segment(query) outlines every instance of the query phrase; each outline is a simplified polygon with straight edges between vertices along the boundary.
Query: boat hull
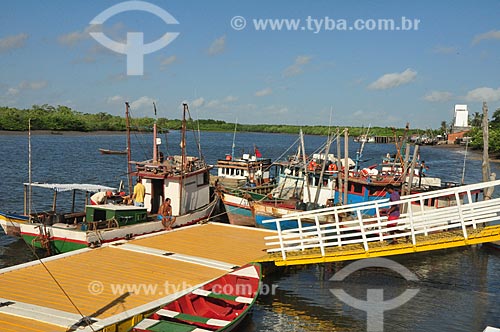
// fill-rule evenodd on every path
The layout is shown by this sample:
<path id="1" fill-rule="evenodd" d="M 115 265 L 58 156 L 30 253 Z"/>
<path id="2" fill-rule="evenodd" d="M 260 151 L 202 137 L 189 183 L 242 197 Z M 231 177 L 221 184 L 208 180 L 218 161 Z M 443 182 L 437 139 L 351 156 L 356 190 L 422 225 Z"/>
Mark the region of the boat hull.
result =
<path id="1" fill-rule="evenodd" d="M 10 214 L 8 214 L 0 212 L 0 225 L 4 231 L 6 235 L 8 235 L 18 237 L 21 235 L 20 226 L 20 224 L 29 222 L 28 221 L 28 217 L 20 215 Z"/>
<path id="2" fill-rule="evenodd" d="M 38 223 L 20 223 L 20 234 L 25 241 L 35 247 L 39 248 L 50 249 L 50 253 L 62 253 L 88 247 L 92 247 L 119 240 L 128 239 L 133 237 L 157 232 L 164 231 L 164 227 L 161 221 L 157 220 L 153 220 L 115 228 L 91 230 L 87 230 L 81 229 L 81 224 L 75 225 L 61 224 L 55 224 L 51 226 L 44 226 Z M 190 213 L 176 217 L 173 227 L 180 227 L 194 224 L 207 219 L 210 215 L 216 202 L 214 201 L 204 207 Z"/>
<path id="3" fill-rule="evenodd" d="M 233 271 L 186 294 L 165 305 L 150 316 L 139 323 L 131 330 L 135 332 L 168 331 L 218 331 L 234 331 L 248 314 L 255 303 L 260 290 L 262 273 L 260 264 L 249 264 Z"/>
<path id="4" fill-rule="evenodd" d="M 251 207 L 249 201 L 245 198 L 236 196 L 231 194 L 225 193 L 222 198 L 225 210 L 229 220 L 230 224 L 234 225 L 245 226 L 255 226 L 255 219 L 252 213 Z"/>

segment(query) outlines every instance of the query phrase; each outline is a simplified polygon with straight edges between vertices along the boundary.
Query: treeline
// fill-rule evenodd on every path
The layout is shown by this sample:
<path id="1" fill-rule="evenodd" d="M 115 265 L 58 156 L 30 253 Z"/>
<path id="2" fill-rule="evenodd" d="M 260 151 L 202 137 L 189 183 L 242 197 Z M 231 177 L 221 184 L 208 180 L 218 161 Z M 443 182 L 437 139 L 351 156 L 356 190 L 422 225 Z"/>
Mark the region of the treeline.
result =
<path id="1" fill-rule="evenodd" d="M 66 106 L 54 106 L 46 105 L 34 105 L 29 109 L 21 109 L 6 107 L 0 107 L 0 130 L 15 131 L 28 131 L 28 119 L 31 119 L 31 130 L 74 131 L 90 132 L 95 131 L 126 131 L 126 122 L 124 117 L 101 112 L 94 114 L 78 112 Z M 237 124 L 237 131 L 244 132 L 285 133 L 297 134 L 301 128 L 305 134 L 316 135 L 326 135 L 330 132 L 335 132 L 338 128 L 326 126 L 310 126 L 276 125 L 258 124 L 254 125 L 244 124 Z M 205 131 L 233 131 L 236 124 L 218 120 L 207 119 L 198 120 L 196 124 L 191 123 L 191 127 Z M 154 118 L 133 118 L 131 122 L 131 130 L 151 131 L 154 123 Z M 369 131 L 369 135 L 387 136 L 400 135 L 404 134 L 404 129 L 395 129 L 388 127 L 372 127 Z M 182 125 L 180 119 L 159 118 L 156 125 L 162 129 L 180 130 Z M 367 128 L 357 127 L 349 127 L 349 136 L 358 136 L 367 132 Z M 419 133 L 419 129 L 414 129 L 407 134 Z M 343 130 L 344 126 L 338 129 Z"/>
<path id="2" fill-rule="evenodd" d="M 489 122 L 489 137 L 488 142 L 489 148 L 489 152 L 497 154 L 500 154 L 500 107 L 494 111 L 492 118 Z M 471 122 L 472 127 L 471 131 L 469 135 L 472 139 L 470 146 L 474 149 L 483 149 L 483 137 L 482 122 L 483 118 L 482 114 L 475 113 Z"/>

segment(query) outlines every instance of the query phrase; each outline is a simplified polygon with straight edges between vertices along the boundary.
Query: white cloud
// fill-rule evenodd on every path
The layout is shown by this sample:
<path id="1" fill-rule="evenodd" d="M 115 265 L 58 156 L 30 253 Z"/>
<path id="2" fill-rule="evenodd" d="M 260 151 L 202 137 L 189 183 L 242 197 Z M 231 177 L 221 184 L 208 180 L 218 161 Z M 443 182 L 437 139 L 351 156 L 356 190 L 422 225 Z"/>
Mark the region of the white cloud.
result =
<path id="1" fill-rule="evenodd" d="M 177 61 L 177 57 L 175 55 L 171 55 L 171 56 L 165 58 L 160 61 L 160 63 L 161 69 L 165 69 L 170 65 Z"/>
<path id="2" fill-rule="evenodd" d="M 215 99 L 211 100 L 205 104 L 206 108 L 211 108 L 228 109 L 229 105 L 228 104 L 236 102 L 239 98 L 231 95 L 228 95 L 221 100 L 219 99 Z"/>
<path id="3" fill-rule="evenodd" d="M 9 96 L 15 96 L 19 94 L 20 92 L 21 91 L 17 88 L 11 88 L 13 87 L 9 88 L 8 87 L 7 94 Z"/>
<path id="4" fill-rule="evenodd" d="M 477 35 L 473 38 L 472 44 L 476 44 L 484 40 L 495 39 L 500 39 L 500 30 L 491 30 L 491 31 Z"/>
<path id="5" fill-rule="evenodd" d="M 230 95 L 226 96 L 223 100 L 224 102 L 229 103 L 234 102 L 238 100 L 238 97 Z"/>
<path id="6" fill-rule="evenodd" d="M 110 38 L 120 42 L 124 42 L 123 37 L 118 36 L 123 34 L 123 30 L 125 29 L 125 25 L 121 22 L 117 22 L 110 27 L 99 25 L 90 25 L 86 26 L 83 30 L 74 31 L 66 34 L 61 35 L 57 38 L 59 43 L 68 46 L 72 46 L 81 41 L 86 40 L 91 38 L 90 32 L 102 32 Z"/>
<path id="7" fill-rule="evenodd" d="M 27 82 L 29 81 L 24 81 L 19 84 L 19 88 L 24 89 L 38 90 L 46 87 L 48 83 L 46 82 L 48 81 L 35 81 Z"/>
<path id="8" fill-rule="evenodd" d="M 255 96 L 258 97 L 266 96 L 272 94 L 273 90 L 270 88 L 267 88 L 260 90 L 256 92 L 255 91 Z"/>
<path id="9" fill-rule="evenodd" d="M 25 33 L 21 33 L 21 34 L 9 36 L 0 39 L 0 52 L 8 51 L 9 50 L 23 47 L 27 38 L 28 38 L 28 34 Z"/>
<path id="10" fill-rule="evenodd" d="M 481 101 L 491 102 L 500 100 L 500 88 L 495 89 L 493 88 L 485 87 L 481 87 L 470 91 L 466 94 L 465 99 L 467 101 L 476 101 L 483 102 Z"/>
<path id="11" fill-rule="evenodd" d="M 448 101 L 452 98 L 453 94 L 449 92 L 443 91 L 431 91 L 424 96 L 423 99 L 430 102 L 441 102 Z"/>
<path id="12" fill-rule="evenodd" d="M 153 116 L 154 113 L 153 108 L 153 102 L 156 102 L 156 100 L 150 97 L 146 96 L 142 96 L 136 100 L 131 102 L 130 105 L 133 111 L 135 111 L 135 113 L 136 117 L 138 113 L 145 115 L 145 114 L 149 114 L 149 116 Z"/>
<path id="13" fill-rule="evenodd" d="M 116 96 L 108 97 L 107 102 L 109 104 L 119 104 L 124 102 L 125 101 L 124 97 L 123 97 L 119 95 L 114 95 Z"/>
<path id="14" fill-rule="evenodd" d="M 24 91 L 37 90 L 43 89 L 43 88 L 47 87 L 48 83 L 48 82 L 43 80 L 41 81 L 24 81 L 20 82 L 17 86 L 13 87 L 8 87 L 6 95 L 9 96 L 16 96 L 20 94 Z"/>
<path id="15" fill-rule="evenodd" d="M 208 54 L 211 55 L 216 55 L 222 53 L 225 49 L 226 41 L 226 37 L 225 35 L 223 36 L 218 38 L 212 43 L 208 49 Z"/>
<path id="16" fill-rule="evenodd" d="M 57 41 L 61 44 L 69 46 L 73 46 L 77 43 L 79 42 L 90 38 L 90 32 L 98 32 L 97 25 L 88 25 L 84 30 L 80 31 L 75 31 L 65 34 L 59 36 Z"/>
<path id="17" fill-rule="evenodd" d="M 288 77 L 295 76 L 302 73 L 303 71 L 303 66 L 309 63 L 311 59 L 311 56 L 301 55 L 296 58 L 294 63 L 290 66 L 285 69 L 283 73 L 283 76 Z"/>
<path id="18" fill-rule="evenodd" d="M 382 76 L 368 86 L 369 89 L 380 90 L 392 88 L 397 87 L 401 85 L 406 84 L 414 80 L 417 76 L 417 72 L 409 68 L 403 72 L 399 73 L 389 73 Z"/>
<path id="19" fill-rule="evenodd" d="M 280 105 L 271 105 L 269 106 L 264 108 L 265 113 L 270 116 L 277 115 L 281 115 L 286 114 L 290 111 L 289 110 L 286 106 Z"/>
<path id="20" fill-rule="evenodd" d="M 205 99 L 203 97 L 199 97 L 201 98 L 198 98 L 192 101 L 189 105 L 189 106 L 193 107 L 198 108 L 203 106 L 205 102 Z"/>

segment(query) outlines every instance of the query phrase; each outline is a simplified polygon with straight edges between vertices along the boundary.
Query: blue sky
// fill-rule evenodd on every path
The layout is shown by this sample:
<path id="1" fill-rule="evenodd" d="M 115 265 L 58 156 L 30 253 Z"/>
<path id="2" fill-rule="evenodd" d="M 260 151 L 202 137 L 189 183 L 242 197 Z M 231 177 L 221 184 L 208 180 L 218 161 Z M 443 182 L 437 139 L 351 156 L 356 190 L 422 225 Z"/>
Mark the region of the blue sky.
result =
<path id="1" fill-rule="evenodd" d="M 491 113 L 500 106 L 500 1 L 492 1 L 245 1 L 149 1 L 171 14 L 180 24 L 167 24 L 153 14 L 142 11 L 127 11 L 111 17 L 103 24 L 102 31 L 113 40 L 124 43 L 128 32 L 143 32 L 145 43 L 153 42 L 167 32 L 178 32 L 179 36 L 163 49 L 144 56 L 144 75 L 127 76 L 127 56 L 110 51 L 91 37 L 89 22 L 104 10 L 123 1 L 43 1 L 5 0 L 0 3 L 0 105 L 25 108 L 35 104 L 67 105 L 79 111 L 91 113 L 104 112 L 120 115 L 124 113 L 124 100 L 131 103 L 133 116 L 153 116 L 152 101 L 156 101 L 160 117 L 180 118 L 180 103 L 188 101 L 193 116 L 241 123 L 350 126 L 404 126 L 407 121 L 414 128 L 439 128 L 442 121 L 452 121 L 454 104 L 468 104 L 470 113 L 481 112 L 482 100 L 487 101 Z M 416 31 L 342 30 L 342 19 L 351 27 L 356 20 L 392 19 L 399 27 L 402 17 L 420 22 Z M 256 30 L 254 19 L 300 19 L 299 28 L 293 31 Z M 307 26 L 308 22 L 336 21 L 337 30 Z M 230 25 L 235 15 L 246 18 L 246 28 L 237 31 Z"/>

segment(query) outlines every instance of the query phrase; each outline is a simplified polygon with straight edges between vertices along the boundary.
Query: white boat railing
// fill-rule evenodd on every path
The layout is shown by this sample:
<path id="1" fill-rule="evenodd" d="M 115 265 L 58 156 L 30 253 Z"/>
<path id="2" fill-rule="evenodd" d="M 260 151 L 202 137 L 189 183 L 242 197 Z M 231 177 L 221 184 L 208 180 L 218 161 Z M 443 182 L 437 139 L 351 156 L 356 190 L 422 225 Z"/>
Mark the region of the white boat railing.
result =
<path id="1" fill-rule="evenodd" d="M 500 185 L 500 180 L 498 180 L 404 196 L 398 202 L 390 202 L 386 199 L 289 214 L 280 218 L 266 220 L 262 223 L 275 223 L 278 234 L 265 238 L 269 253 L 281 252 L 282 259 L 286 261 L 287 253 L 319 248 L 323 257 L 326 248 L 351 244 L 362 244 L 366 253 L 370 248 L 369 244 L 375 242 L 406 240 L 415 246 L 417 242 L 417 236 L 442 231 L 461 230 L 464 239 L 468 239 L 470 230 L 489 222 L 500 220 L 500 197 L 488 200 L 480 200 L 484 189 Z M 401 211 L 408 211 L 401 214 L 397 221 L 388 221 L 385 211 L 393 205 L 399 205 Z M 437 199 L 445 199 L 448 203 L 446 207 L 431 209 L 427 206 Z M 292 229 L 284 229 L 284 223 L 290 224 L 291 222 L 297 223 L 297 227 Z"/>

